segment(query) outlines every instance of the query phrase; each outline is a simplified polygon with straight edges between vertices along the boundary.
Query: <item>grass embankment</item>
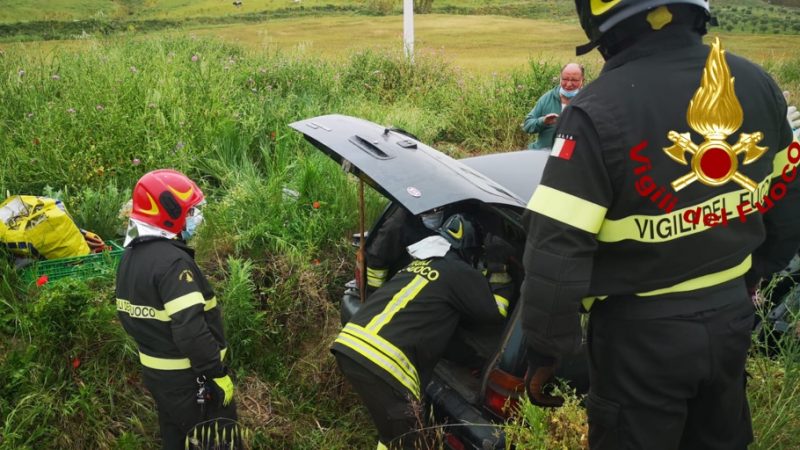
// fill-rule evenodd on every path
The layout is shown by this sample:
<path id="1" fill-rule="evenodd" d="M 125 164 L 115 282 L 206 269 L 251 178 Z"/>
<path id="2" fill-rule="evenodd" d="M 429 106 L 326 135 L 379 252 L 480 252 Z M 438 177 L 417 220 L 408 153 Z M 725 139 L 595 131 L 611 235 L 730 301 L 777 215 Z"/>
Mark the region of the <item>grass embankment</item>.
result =
<path id="1" fill-rule="evenodd" d="M 197 241 L 200 262 L 214 282 L 225 316 L 242 422 L 253 431 L 255 449 L 347 449 L 372 447 L 374 434 L 364 412 L 340 378 L 327 349 L 338 327 L 337 302 L 342 284 L 352 273 L 352 253 L 346 237 L 357 229 L 356 183 L 285 126 L 295 120 L 336 111 L 404 128 L 453 155 L 523 147 L 528 138 L 519 131 L 519 123 L 540 94 L 550 88 L 561 62 L 532 62 L 526 68 L 492 76 L 472 76 L 452 68 L 433 55 L 421 55 L 413 67 L 396 54 L 357 52 L 338 63 L 276 52 L 255 54 L 238 47 L 202 39 L 168 39 L 149 42 L 92 41 L 86 51 L 55 52 L 46 56 L 7 49 L 0 54 L 0 149 L 0 192 L 53 195 L 62 198 L 80 225 L 110 239 L 122 224 L 116 215 L 138 176 L 155 168 L 176 167 L 200 182 L 209 199 L 205 225 Z M 135 349 L 115 319 L 112 277 L 54 282 L 38 288 L 21 284 L 10 264 L 0 262 L 0 449 L 154 448 L 157 418 L 139 377 Z M 795 424 L 800 410 L 795 377 L 766 377 L 766 389 L 752 387 L 759 437 L 782 422 Z M 581 441 L 581 410 L 577 406 L 560 412 L 563 433 L 554 435 L 558 446 Z M 792 448 L 798 433 L 770 432 L 759 448 Z M 798 82 L 795 61 L 775 65 L 773 73 L 782 81 Z M 526 418 L 537 429 L 553 429 L 551 416 L 536 410 Z M 373 218 L 383 204 L 376 195 L 367 196 L 369 215 Z M 769 363 L 769 367 L 791 373 L 785 360 Z M 530 435 L 518 434 L 520 446 L 533 442 Z M 769 402 L 781 398 L 785 412 Z"/>

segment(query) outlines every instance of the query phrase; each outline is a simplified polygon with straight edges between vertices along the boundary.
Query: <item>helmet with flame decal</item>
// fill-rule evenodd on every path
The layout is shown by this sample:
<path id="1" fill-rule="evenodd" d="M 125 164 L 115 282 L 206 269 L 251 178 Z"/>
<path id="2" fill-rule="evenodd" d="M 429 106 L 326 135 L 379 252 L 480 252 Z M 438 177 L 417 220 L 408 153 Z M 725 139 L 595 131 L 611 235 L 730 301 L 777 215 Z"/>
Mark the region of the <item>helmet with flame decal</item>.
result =
<path id="1" fill-rule="evenodd" d="M 133 191 L 133 203 L 130 217 L 147 224 L 178 235 L 183 230 L 188 212 L 204 200 L 204 195 L 198 186 L 185 175 L 177 171 L 169 169 L 161 169 L 147 173 L 139 179 Z"/>
<path id="2" fill-rule="evenodd" d="M 599 44 L 602 37 L 610 32 L 615 26 L 641 12 L 653 10 L 661 6 L 682 4 L 696 6 L 703 10 L 702 27 L 710 18 L 709 0 L 574 0 L 581 25 L 590 41 L 590 43 L 577 47 L 578 55 L 587 53 Z"/>

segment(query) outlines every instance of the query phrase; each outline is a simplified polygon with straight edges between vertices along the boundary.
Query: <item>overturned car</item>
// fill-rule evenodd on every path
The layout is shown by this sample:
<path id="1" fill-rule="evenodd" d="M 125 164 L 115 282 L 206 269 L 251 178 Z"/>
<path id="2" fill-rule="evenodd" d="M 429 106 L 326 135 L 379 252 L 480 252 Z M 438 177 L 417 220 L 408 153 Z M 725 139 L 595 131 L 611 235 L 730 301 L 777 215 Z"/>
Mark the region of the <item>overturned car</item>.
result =
<path id="1" fill-rule="evenodd" d="M 308 141 L 351 173 L 363 180 L 389 200 L 388 206 L 366 234 L 366 248 L 387 235 L 398 222 L 419 222 L 422 212 L 446 209 L 469 212 L 480 220 L 482 227 L 522 252 L 525 236 L 521 221 L 526 202 L 538 184 L 549 154 L 545 152 L 522 151 L 501 153 L 456 160 L 424 144 L 410 134 L 357 118 L 340 115 L 326 115 L 291 123 L 291 127 L 303 134 Z M 431 381 L 424 389 L 436 422 L 444 425 L 446 446 L 453 449 L 505 449 L 505 439 L 501 429 L 495 425 L 503 421 L 523 391 L 523 381 L 527 365 L 521 322 L 521 303 L 512 298 L 507 322 L 496 327 L 463 323 L 450 344 L 448 353 L 437 366 Z M 371 264 L 368 258 L 365 264 L 357 264 L 356 278 L 346 284 L 341 306 L 342 324 L 346 323 L 362 303 L 361 294 L 369 278 L 365 268 Z M 557 376 L 567 381 L 580 392 L 588 389 L 588 374 L 584 352 L 563 361 Z M 507 270 L 514 284 L 513 295 L 518 296 L 523 275 L 520 255 Z M 388 263 L 386 278 L 406 265 L 409 260 L 399 257 Z M 413 242 L 402 242 L 401 248 Z"/>

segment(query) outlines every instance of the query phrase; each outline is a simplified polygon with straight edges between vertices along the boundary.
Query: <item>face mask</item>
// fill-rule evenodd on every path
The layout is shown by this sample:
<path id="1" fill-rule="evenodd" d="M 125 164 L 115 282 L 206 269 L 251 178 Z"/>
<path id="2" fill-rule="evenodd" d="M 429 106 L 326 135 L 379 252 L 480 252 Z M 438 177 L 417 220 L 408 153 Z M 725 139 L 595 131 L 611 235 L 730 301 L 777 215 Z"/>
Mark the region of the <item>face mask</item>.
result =
<path id="1" fill-rule="evenodd" d="M 570 91 L 565 89 L 562 86 L 560 89 L 560 95 L 561 95 L 567 98 L 572 98 L 580 92 L 580 88 L 576 88 L 576 89 Z"/>
<path id="2" fill-rule="evenodd" d="M 443 210 L 428 213 L 424 213 L 421 215 L 422 221 L 425 227 L 431 230 L 436 230 L 441 226 L 443 218 Z"/>
<path id="3" fill-rule="evenodd" d="M 185 225 L 184 229 L 181 233 L 181 237 L 185 240 L 188 240 L 194 236 L 196 232 L 197 227 L 201 224 L 203 220 L 203 216 L 202 212 L 198 209 L 192 214 L 187 216 Z"/>

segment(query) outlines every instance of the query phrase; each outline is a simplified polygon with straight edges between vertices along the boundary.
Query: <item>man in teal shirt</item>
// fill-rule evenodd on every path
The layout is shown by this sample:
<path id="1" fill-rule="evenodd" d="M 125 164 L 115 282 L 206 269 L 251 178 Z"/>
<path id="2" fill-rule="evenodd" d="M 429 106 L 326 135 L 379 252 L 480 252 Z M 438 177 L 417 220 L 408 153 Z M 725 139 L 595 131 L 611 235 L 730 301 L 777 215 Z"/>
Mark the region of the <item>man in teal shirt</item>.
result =
<path id="1" fill-rule="evenodd" d="M 560 76 L 560 84 L 540 97 L 532 111 L 527 115 L 522 129 L 529 134 L 538 133 L 537 140 L 529 145 L 528 149 L 547 149 L 551 148 L 555 139 L 555 132 L 557 120 L 562 110 L 581 89 L 584 82 L 584 68 L 579 63 L 568 63 L 562 68 Z"/>

